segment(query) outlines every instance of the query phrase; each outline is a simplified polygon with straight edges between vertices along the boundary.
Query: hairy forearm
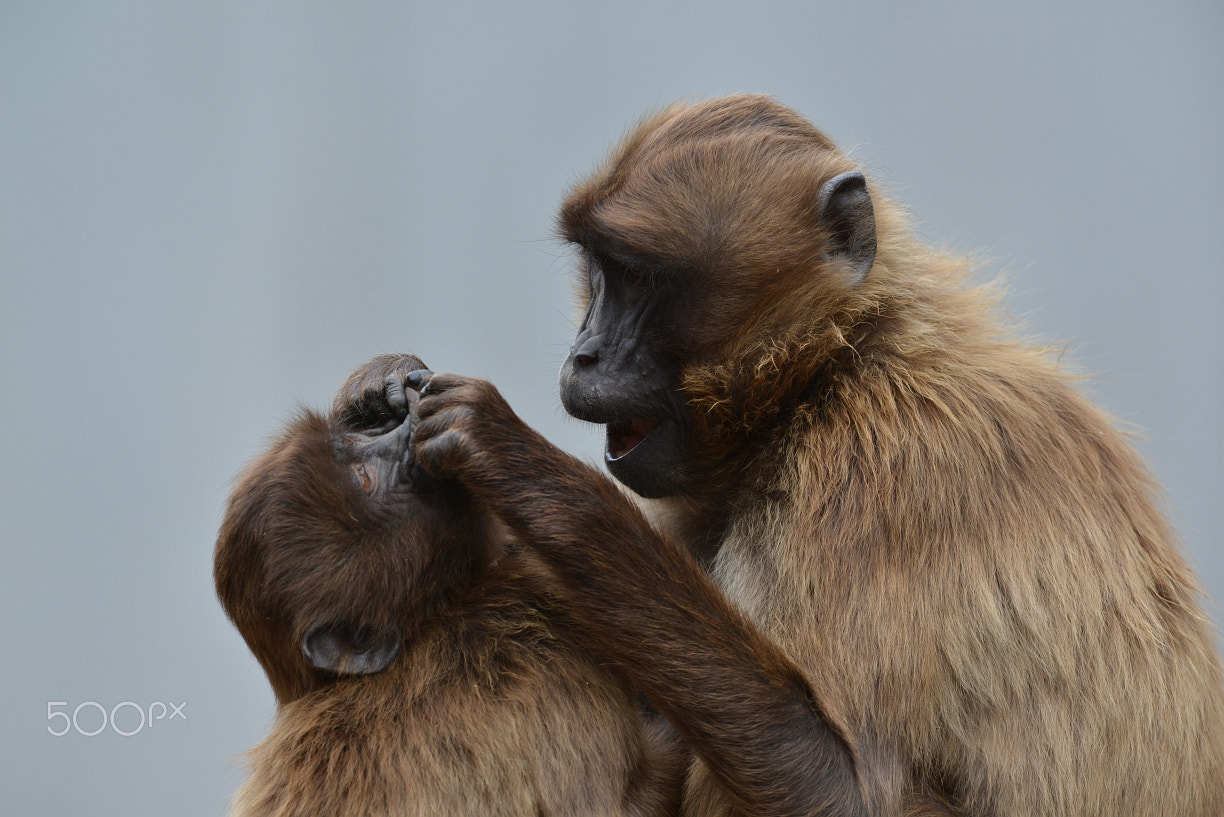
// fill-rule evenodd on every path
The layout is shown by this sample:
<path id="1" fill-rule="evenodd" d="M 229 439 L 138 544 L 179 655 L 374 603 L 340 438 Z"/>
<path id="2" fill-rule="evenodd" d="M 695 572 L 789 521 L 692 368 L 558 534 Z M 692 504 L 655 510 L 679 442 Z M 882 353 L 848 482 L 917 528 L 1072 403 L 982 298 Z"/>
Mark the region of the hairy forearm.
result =
<path id="1" fill-rule="evenodd" d="M 571 609 L 596 650 L 656 703 L 725 786 L 751 813 L 775 815 L 824 814 L 866 814 L 851 753 L 842 737 L 827 723 L 800 674 L 780 651 L 733 609 L 694 558 L 660 536 L 605 476 L 541 441 L 506 455 L 519 466 L 505 485 L 486 484 L 481 492 L 519 536 L 538 550 L 567 587 Z"/>

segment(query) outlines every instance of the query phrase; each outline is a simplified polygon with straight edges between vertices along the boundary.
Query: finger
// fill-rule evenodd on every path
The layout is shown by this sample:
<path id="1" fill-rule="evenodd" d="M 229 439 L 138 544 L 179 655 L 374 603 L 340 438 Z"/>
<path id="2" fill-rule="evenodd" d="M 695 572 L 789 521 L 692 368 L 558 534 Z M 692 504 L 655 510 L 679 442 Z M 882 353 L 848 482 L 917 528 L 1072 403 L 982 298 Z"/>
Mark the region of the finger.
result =
<path id="1" fill-rule="evenodd" d="M 429 475 L 436 478 L 452 476 L 459 472 L 467 456 L 467 448 L 464 432 L 454 429 L 447 429 L 441 433 L 417 444 L 414 453 L 416 460 Z"/>
<path id="2" fill-rule="evenodd" d="M 416 391 L 421 392 L 427 386 L 434 374 L 431 370 L 425 369 L 419 369 L 410 372 L 405 376 L 404 381 L 407 386 Z"/>
<path id="3" fill-rule="evenodd" d="M 449 430 L 464 431 L 472 424 L 474 414 L 471 408 L 463 404 L 453 405 L 439 404 L 435 397 L 432 402 L 427 400 L 421 401 L 417 424 L 414 431 L 415 439 L 420 443 L 440 435 Z"/>
<path id="4" fill-rule="evenodd" d="M 386 377 L 384 386 L 385 390 L 385 399 L 396 419 L 403 418 L 408 412 L 408 399 L 405 391 L 405 387 L 397 375 L 391 374 Z"/>
<path id="5" fill-rule="evenodd" d="M 421 391 L 422 397 L 438 395 L 465 383 L 469 380 L 461 376 L 447 373 L 433 373 Z"/>
<path id="6" fill-rule="evenodd" d="M 469 417 L 474 416 L 471 408 L 474 404 L 471 393 L 463 381 L 453 386 L 443 385 L 443 390 L 435 392 L 432 385 L 437 380 L 435 375 L 435 380 L 431 380 L 417 405 L 418 420 L 434 417 L 447 412 L 458 409 L 467 410 L 465 416 Z"/>

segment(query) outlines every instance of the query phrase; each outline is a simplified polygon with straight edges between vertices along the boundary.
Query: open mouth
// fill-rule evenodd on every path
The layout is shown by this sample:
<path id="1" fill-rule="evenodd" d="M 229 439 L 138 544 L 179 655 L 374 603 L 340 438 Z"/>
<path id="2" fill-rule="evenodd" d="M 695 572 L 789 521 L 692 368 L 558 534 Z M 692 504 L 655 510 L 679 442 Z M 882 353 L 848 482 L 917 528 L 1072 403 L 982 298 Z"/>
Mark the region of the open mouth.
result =
<path id="1" fill-rule="evenodd" d="M 654 419 L 634 419 L 626 421 L 611 422 L 607 424 L 607 456 L 609 460 L 618 460 L 633 450 L 651 434 L 659 425 L 659 421 Z"/>

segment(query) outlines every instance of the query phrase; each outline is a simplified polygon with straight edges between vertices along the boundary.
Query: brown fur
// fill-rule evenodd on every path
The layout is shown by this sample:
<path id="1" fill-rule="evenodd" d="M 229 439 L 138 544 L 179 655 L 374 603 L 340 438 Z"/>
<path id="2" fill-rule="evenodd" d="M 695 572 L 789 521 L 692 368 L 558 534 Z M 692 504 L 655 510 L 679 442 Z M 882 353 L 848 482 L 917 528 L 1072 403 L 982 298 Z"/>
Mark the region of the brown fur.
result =
<path id="1" fill-rule="evenodd" d="M 686 814 L 718 814 L 1224 815 L 1224 691 L 1198 586 L 1163 515 L 1154 479 L 1109 420 L 1081 396 L 1051 354 L 1016 339 L 995 305 L 995 291 L 966 284 L 967 262 L 936 253 L 914 240 L 900 211 L 871 186 L 878 248 L 873 268 L 861 283 L 824 254 L 829 237 L 812 206 L 821 184 L 855 165 L 798 115 L 764 97 L 740 96 L 672 108 L 644 121 L 562 207 L 561 231 L 587 251 L 638 264 L 666 282 L 683 278 L 683 318 L 668 322 L 666 355 L 682 364 L 677 380 L 689 400 L 693 481 L 678 496 L 642 503 L 650 517 L 693 554 L 712 554 L 713 589 L 692 559 L 656 535 L 597 477 L 519 427 L 485 385 L 456 381 L 423 402 L 419 453 L 430 467 L 457 475 L 533 544 L 570 588 L 569 605 L 600 651 L 667 713 L 698 755 L 686 786 Z M 808 716 L 789 707 L 810 689 Z"/>
<path id="2" fill-rule="evenodd" d="M 664 814 L 675 808 L 675 772 L 662 757 L 668 736 L 660 724 L 640 725 L 635 696 L 576 648 L 571 625 L 544 584 L 541 569 L 493 521 L 452 490 L 375 502 L 364 496 L 337 453 L 337 439 L 351 432 L 361 413 L 353 408 L 379 390 L 387 374 L 423 368 L 416 358 L 385 355 L 357 371 L 340 393 L 330 417 L 304 412 L 244 474 L 234 491 L 216 548 L 216 579 L 223 605 L 262 664 L 276 692 L 279 713 L 270 735 L 249 753 L 250 777 L 235 799 L 233 814 L 254 817 L 458 815 Z M 302 655 L 302 637 L 319 621 L 341 621 L 403 634 L 400 652 L 389 668 L 380 674 L 341 676 L 314 668 Z"/>
<path id="3" fill-rule="evenodd" d="M 895 209 L 875 195 L 879 253 L 870 275 L 856 290 L 838 288 L 838 275 L 804 265 L 814 239 L 778 226 L 785 218 L 727 228 L 779 261 L 729 259 L 732 270 L 775 277 L 770 286 L 734 284 L 770 295 L 743 318 L 710 321 L 739 330 L 684 371 L 684 387 L 709 438 L 743 440 L 731 450 L 750 475 L 733 488 L 737 511 L 729 520 L 713 573 L 731 599 L 803 668 L 825 707 L 838 714 L 853 734 L 887 746 L 906 770 L 949 794 L 965 814 L 1224 814 L 1224 714 L 1219 669 L 1194 580 L 1158 507 L 1158 493 L 1147 470 L 1106 418 L 1076 393 L 1050 356 L 1011 339 L 988 294 L 964 286 L 964 260 L 939 256 L 913 241 Z M 677 111 L 643 140 L 663 145 L 648 161 L 667 168 L 712 152 L 709 163 L 737 169 L 711 184 L 742 210 L 744 197 L 726 187 L 741 181 L 756 145 L 731 128 L 734 149 L 709 147 L 712 111 L 777 110 L 765 100 L 742 97 Z M 776 200 L 801 199 L 816 179 L 842 170 L 847 160 L 813 137 L 813 176 L 788 170 L 764 189 Z M 627 222 L 671 224 L 672 201 L 626 204 L 625 184 L 597 177 L 594 187 L 613 190 Z M 689 183 L 676 191 L 685 205 L 710 191 Z M 790 416 L 762 432 L 771 411 Z"/>

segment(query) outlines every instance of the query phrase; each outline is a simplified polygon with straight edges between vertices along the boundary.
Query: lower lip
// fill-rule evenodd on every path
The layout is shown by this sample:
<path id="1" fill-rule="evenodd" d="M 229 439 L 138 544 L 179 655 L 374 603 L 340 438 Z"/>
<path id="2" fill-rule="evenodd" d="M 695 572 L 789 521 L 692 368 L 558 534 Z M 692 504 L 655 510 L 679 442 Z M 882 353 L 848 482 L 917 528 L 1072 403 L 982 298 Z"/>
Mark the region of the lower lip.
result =
<path id="1" fill-rule="evenodd" d="M 635 450 L 658 426 L 658 421 L 646 419 L 637 419 L 624 423 L 617 423 L 615 431 L 610 423 L 608 427 L 608 435 L 606 453 L 607 458 L 611 461 L 618 460 Z"/>

